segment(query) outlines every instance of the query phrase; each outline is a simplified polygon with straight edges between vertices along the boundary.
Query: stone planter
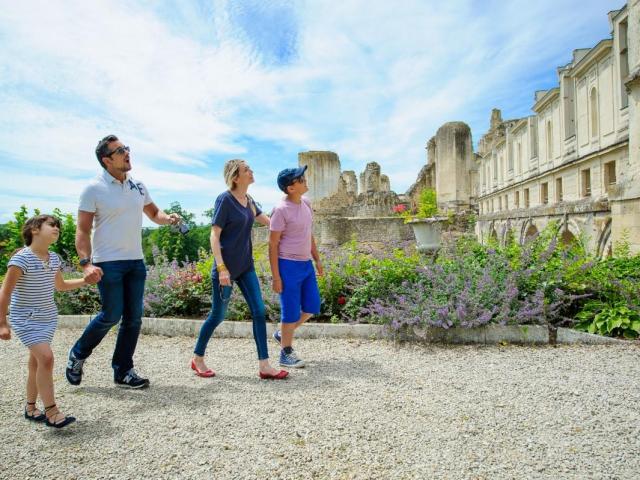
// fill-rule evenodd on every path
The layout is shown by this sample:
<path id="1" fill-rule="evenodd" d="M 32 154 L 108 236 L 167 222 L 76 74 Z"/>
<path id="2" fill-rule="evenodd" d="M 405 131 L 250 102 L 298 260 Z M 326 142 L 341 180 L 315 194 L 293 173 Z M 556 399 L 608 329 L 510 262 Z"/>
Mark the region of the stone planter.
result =
<path id="1" fill-rule="evenodd" d="M 441 240 L 442 226 L 443 222 L 447 221 L 447 217 L 433 217 L 429 218 L 420 218 L 411 220 L 408 222 L 412 227 L 417 244 L 418 251 L 425 253 L 433 253 L 438 251 L 441 246 Z"/>

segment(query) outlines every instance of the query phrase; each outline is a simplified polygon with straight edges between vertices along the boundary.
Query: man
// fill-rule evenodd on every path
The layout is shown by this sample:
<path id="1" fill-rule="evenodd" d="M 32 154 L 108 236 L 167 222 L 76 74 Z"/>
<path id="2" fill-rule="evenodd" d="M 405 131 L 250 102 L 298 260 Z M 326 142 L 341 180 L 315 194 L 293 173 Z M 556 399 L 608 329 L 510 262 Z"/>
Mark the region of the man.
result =
<path id="1" fill-rule="evenodd" d="M 180 223 L 180 216 L 174 213 L 166 214 L 153 203 L 143 183 L 131 177 L 130 149 L 114 135 L 110 135 L 99 141 L 95 154 L 104 171 L 90 183 L 81 194 L 77 223 L 76 246 L 80 264 L 88 281 L 97 281 L 101 298 L 102 310 L 88 325 L 69 353 L 66 375 L 67 380 L 73 385 L 80 385 L 82 378 L 84 361 L 88 358 L 112 327 L 121 321 L 112 360 L 115 384 L 127 388 L 146 388 L 150 383 L 148 379 L 140 377 L 134 369 L 133 358 L 141 327 L 146 269 L 143 259 L 141 239 L 142 217 L 143 212 L 154 222 L 161 225 Z M 92 227 L 96 228 L 91 240 Z"/>
<path id="2" fill-rule="evenodd" d="M 281 330 L 274 332 L 273 337 L 281 346 L 280 365 L 292 368 L 300 368 L 305 366 L 305 362 L 297 356 L 292 345 L 295 330 L 320 311 L 321 300 L 312 259 L 314 260 L 318 275 L 323 276 L 323 268 L 312 231 L 313 214 L 309 201 L 302 195 L 308 191 L 304 175 L 307 167 L 291 168 L 280 171 L 277 180 L 278 186 L 287 195 L 273 210 L 270 223 L 269 256 L 272 273 L 272 290 L 280 294 L 281 312 Z"/>

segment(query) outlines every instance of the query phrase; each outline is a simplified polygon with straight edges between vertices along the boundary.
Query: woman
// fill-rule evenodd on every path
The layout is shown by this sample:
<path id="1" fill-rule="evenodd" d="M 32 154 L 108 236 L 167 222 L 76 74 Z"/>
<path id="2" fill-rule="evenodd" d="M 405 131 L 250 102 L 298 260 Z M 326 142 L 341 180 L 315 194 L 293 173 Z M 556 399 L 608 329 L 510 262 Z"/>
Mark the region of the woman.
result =
<path id="1" fill-rule="evenodd" d="M 196 375 L 203 377 L 213 377 L 216 373 L 205 365 L 204 356 L 207 344 L 216 327 L 223 321 L 231 294 L 233 282 L 237 283 L 249 307 L 253 321 L 253 333 L 257 348 L 259 364 L 259 376 L 263 379 L 284 379 L 288 375 L 287 371 L 274 369 L 269 363 L 268 356 L 265 309 L 257 276 L 254 267 L 252 252 L 251 231 L 255 220 L 268 227 L 270 220 L 257 206 L 247 192 L 249 185 L 254 182 L 253 172 L 244 160 L 234 159 L 226 162 L 224 168 L 224 178 L 229 189 L 218 196 L 216 200 L 212 222 L 211 245 L 215 261 L 212 271 L 212 309 L 201 328 L 195 348 L 191 366 Z"/>

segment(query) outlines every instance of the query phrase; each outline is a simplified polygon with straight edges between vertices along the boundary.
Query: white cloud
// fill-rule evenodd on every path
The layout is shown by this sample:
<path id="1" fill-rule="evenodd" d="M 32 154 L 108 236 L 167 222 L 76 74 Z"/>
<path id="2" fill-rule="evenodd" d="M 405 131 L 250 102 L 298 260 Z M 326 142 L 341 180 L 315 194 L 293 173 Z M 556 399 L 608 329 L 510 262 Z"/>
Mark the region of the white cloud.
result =
<path id="1" fill-rule="evenodd" d="M 458 119 L 472 123 L 474 139 L 480 136 L 494 101 L 504 101 L 522 93 L 522 82 L 569 60 L 572 49 L 592 45 L 595 31 L 607 33 L 606 11 L 620 6 L 612 1 L 484 2 L 481 7 L 470 0 L 377 2 L 358 0 L 277 3 L 295 11 L 296 56 L 283 65 L 267 63 L 249 35 L 241 33 L 229 12 L 239 4 L 234 1 L 176 3 L 176 12 L 162 12 L 155 2 L 72 1 L 63 4 L 41 1 L 12 2 L 0 11 L 0 167 L 21 165 L 39 175 L 54 172 L 62 187 L 45 190 L 43 195 L 75 206 L 75 191 L 65 179 L 90 176 L 99 168 L 92 152 L 99 137 L 113 132 L 132 148 L 134 171 L 159 199 L 195 192 L 208 200 L 224 188 L 218 172 L 222 157 L 243 156 L 260 159 L 266 178 L 273 178 L 282 165 L 295 162 L 295 158 L 275 158 L 257 151 L 263 141 L 291 150 L 331 149 L 340 155 L 344 169 L 362 170 L 368 161 L 377 161 L 392 179 L 392 188 L 402 193 L 412 182 L 425 161 L 424 145 L 442 123 Z M 251 188 L 265 204 L 275 203 L 281 194 L 268 181 Z M 16 210 L 7 203 L 0 212 Z"/>

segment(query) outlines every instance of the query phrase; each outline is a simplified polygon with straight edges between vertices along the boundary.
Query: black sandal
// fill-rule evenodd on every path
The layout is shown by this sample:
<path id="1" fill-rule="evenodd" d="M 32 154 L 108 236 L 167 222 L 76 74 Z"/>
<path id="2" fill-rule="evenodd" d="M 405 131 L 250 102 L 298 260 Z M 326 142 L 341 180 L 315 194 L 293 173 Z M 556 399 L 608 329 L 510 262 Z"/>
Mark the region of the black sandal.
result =
<path id="1" fill-rule="evenodd" d="M 51 422 L 49 417 L 46 416 L 46 412 L 54 408 L 56 408 L 56 404 L 50 405 L 52 406 L 45 407 L 45 415 L 46 417 L 45 424 L 50 427 L 58 428 L 62 428 L 76 421 L 76 418 L 72 416 L 64 416 L 64 419 L 60 422 Z M 63 415 L 59 411 L 51 416 L 55 419 L 59 415 Z"/>
<path id="2" fill-rule="evenodd" d="M 35 416 L 35 411 L 39 409 L 35 408 L 29 412 L 27 409 L 28 404 L 29 405 L 34 405 L 37 403 L 35 402 L 26 402 L 26 404 L 24 414 L 25 419 L 35 422 L 41 422 L 47 419 L 45 414 L 41 412 L 39 415 Z"/>

